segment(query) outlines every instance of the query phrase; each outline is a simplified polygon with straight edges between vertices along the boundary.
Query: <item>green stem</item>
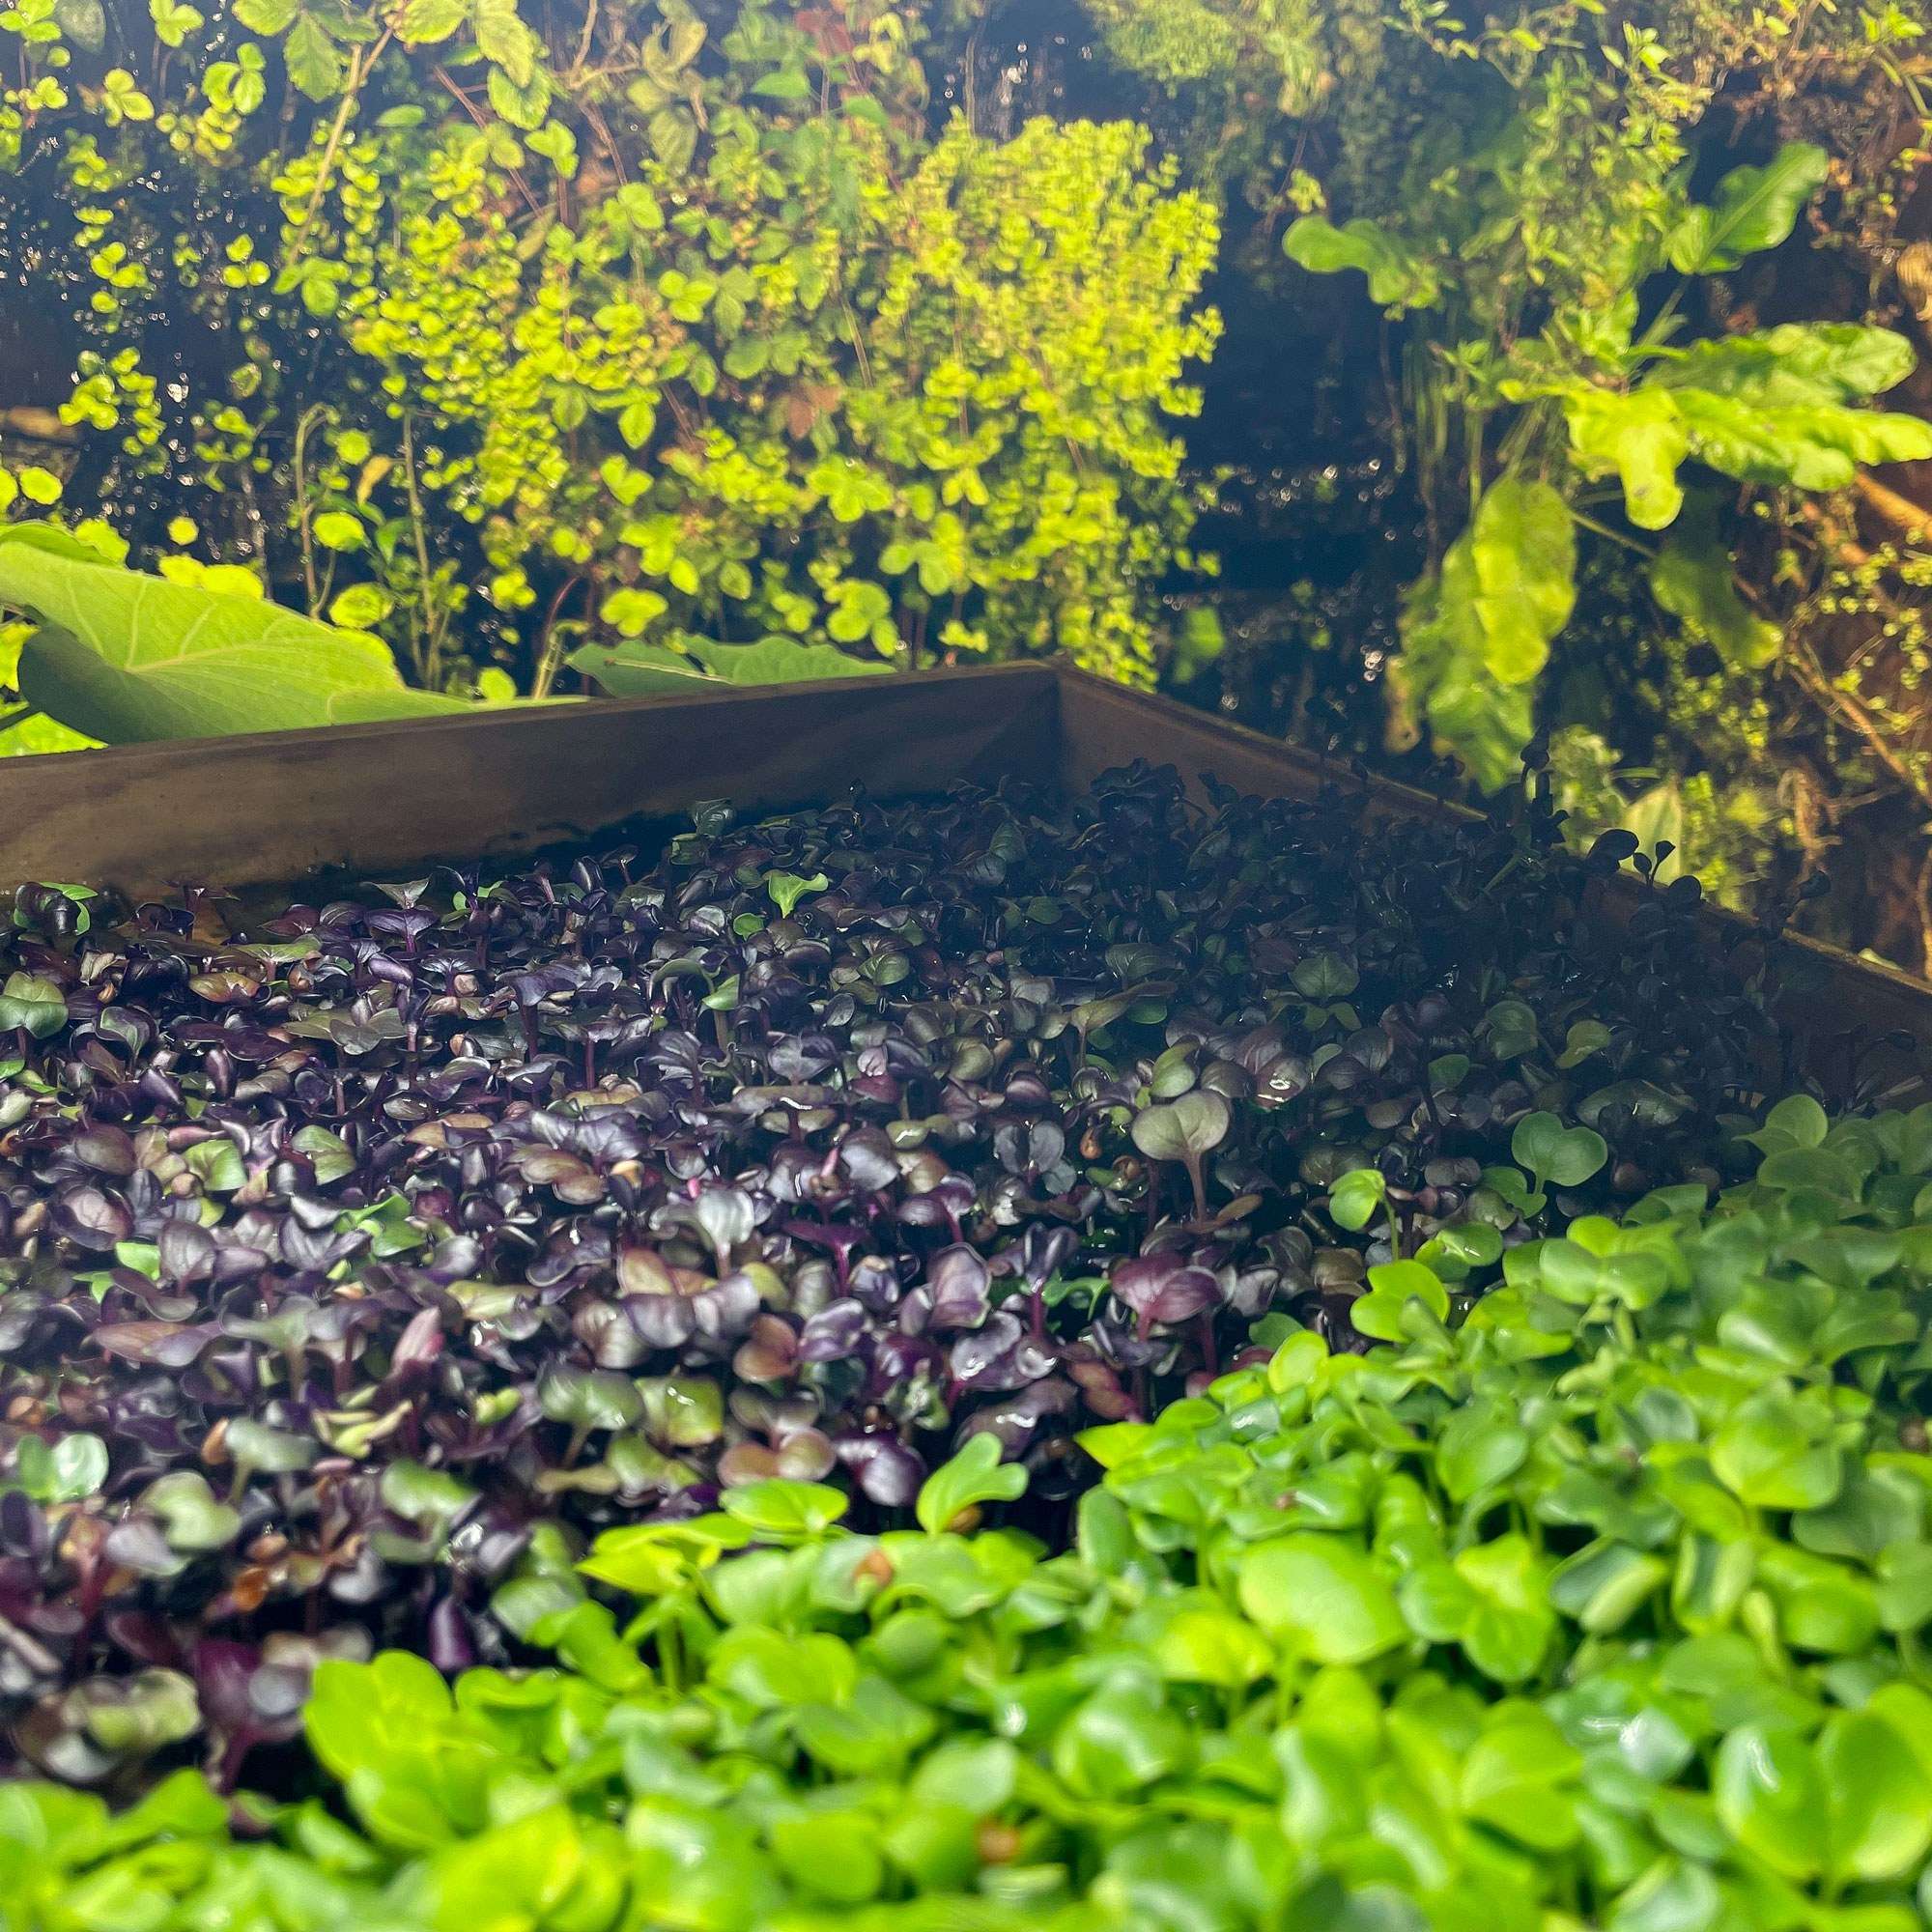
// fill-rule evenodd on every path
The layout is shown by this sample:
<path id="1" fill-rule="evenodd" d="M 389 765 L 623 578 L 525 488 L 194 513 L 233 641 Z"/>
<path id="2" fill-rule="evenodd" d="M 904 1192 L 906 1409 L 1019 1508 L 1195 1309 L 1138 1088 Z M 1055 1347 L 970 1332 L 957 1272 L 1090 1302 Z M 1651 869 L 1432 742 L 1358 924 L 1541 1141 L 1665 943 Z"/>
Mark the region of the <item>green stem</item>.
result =
<path id="1" fill-rule="evenodd" d="M 309 494 L 306 466 L 307 440 L 314 425 L 327 418 L 330 412 L 326 405 L 317 405 L 302 412 L 297 423 L 294 447 L 294 477 L 298 519 L 298 535 L 308 612 L 311 617 L 321 618 L 321 595 L 316 574 L 311 524 L 313 507 Z"/>
<path id="2" fill-rule="evenodd" d="M 327 191 L 335 158 L 365 80 L 395 33 L 394 25 L 385 27 L 381 36 L 370 47 L 353 56 L 340 105 L 334 118 L 318 166 L 316 181 L 307 205 L 287 251 L 290 259 L 296 259 Z"/>
<path id="3" fill-rule="evenodd" d="M 440 627 L 434 602 L 431 571 L 426 547 L 424 519 L 418 491 L 412 435 L 412 413 L 406 408 L 402 414 L 402 434 L 405 482 L 418 569 L 418 592 L 423 611 L 423 644 L 417 655 L 418 681 L 427 689 L 438 690 L 437 674 L 440 669 Z"/>
<path id="4" fill-rule="evenodd" d="M 1654 550 L 1601 523 L 1572 506 L 1570 511 L 1573 521 L 1580 526 L 1628 549 L 1647 559 L 1653 559 L 1657 554 Z"/>

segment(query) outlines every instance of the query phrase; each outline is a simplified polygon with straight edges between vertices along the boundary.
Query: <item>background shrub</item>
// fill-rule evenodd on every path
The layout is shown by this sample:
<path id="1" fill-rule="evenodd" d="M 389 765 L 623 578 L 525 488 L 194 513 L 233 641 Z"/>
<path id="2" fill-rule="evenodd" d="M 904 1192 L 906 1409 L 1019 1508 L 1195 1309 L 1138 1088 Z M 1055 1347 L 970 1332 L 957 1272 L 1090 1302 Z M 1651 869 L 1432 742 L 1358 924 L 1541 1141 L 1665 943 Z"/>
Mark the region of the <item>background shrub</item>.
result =
<path id="1" fill-rule="evenodd" d="M 1033 125 L 1002 146 L 954 122 L 930 132 L 912 22 L 892 8 L 455 6 L 425 0 L 359 13 L 241 0 L 231 9 L 156 8 L 150 23 L 80 6 L 12 17 L 33 85 L 11 92 L 0 132 L 16 171 L 8 240 L 43 272 L 84 290 L 77 383 L 58 417 L 84 433 L 65 495 L 184 577 L 242 563 L 315 614 L 384 635 L 417 683 L 546 695 L 582 640 L 799 638 L 914 665 L 943 654 L 1065 650 L 1088 667 L 1151 683 L 1163 641 L 1152 587 L 1185 550 L 1197 500 L 1168 423 L 1195 407 L 1184 371 L 1211 348 L 1217 323 L 1197 301 L 1216 248 L 1215 215 L 1130 125 Z M 52 471 L 21 464 L 0 487 L 27 511 L 56 493 Z"/>

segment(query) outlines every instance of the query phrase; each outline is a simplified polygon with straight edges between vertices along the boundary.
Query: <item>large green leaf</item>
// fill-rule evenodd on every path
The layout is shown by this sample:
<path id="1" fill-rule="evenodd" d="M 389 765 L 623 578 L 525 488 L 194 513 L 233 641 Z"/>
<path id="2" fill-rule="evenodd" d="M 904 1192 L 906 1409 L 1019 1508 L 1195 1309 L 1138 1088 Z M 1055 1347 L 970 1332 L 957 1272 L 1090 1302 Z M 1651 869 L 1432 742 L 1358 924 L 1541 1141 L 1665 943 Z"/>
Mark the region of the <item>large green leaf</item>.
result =
<path id="1" fill-rule="evenodd" d="M 345 63 L 334 40 L 315 14 L 304 10 L 298 15 L 283 41 L 284 62 L 290 81 L 310 100 L 321 101 L 341 93 L 346 73 Z"/>
<path id="2" fill-rule="evenodd" d="M 1428 307 L 1435 301 L 1440 286 L 1432 265 L 1370 219 L 1356 218 L 1338 229 L 1325 216 L 1310 214 L 1295 220 L 1284 238 L 1284 249 L 1290 259 L 1310 271 L 1323 273 L 1354 269 L 1366 273 L 1371 299 L 1389 307 Z"/>
<path id="3" fill-rule="evenodd" d="M 1672 524 L 1682 506 L 1683 493 L 1676 472 L 1689 452 L 1690 440 L 1676 399 L 1666 390 L 1648 384 L 1621 392 L 1580 384 L 1563 397 L 1574 453 L 1586 474 L 1599 475 L 1614 470 L 1622 481 L 1629 520 L 1640 528 L 1659 529 Z"/>
<path id="4" fill-rule="evenodd" d="M 857 658 L 830 644 L 807 644 L 782 637 L 767 637 L 746 645 L 727 644 L 705 639 L 689 639 L 686 646 L 709 670 L 734 684 L 749 685 L 816 681 L 889 672 L 894 667 L 876 658 Z"/>
<path id="5" fill-rule="evenodd" d="M 1854 409 L 1830 403 L 1768 406 L 1747 399 L 1703 390 L 1685 390 L 1679 396 L 1694 454 L 1717 470 L 1745 482 L 1792 485 L 1804 490 L 1827 491 L 1849 487 L 1860 465 L 1909 461 L 1932 456 L 1932 424 L 1912 415 Z"/>
<path id="6" fill-rule="evenodd" d="M 1404 651 L 1392 669 L 1397 689 L 1409 710 L 1425 716 L 1436 746 L 1460 758 L 1486 790 L 1495 790 L 1515 778 L 1533 724 L 1530 686 L 1547 662 L 1549 645 L 1575 603 L 1575 537 L 1571 514 L 1561 495 L 1548 484 L 1505 476 L 1488 490 L 1469 528 L 1450 546 L 1438 576 L 1415 586 L 1402 615 Z"/>
<path id="7" fill-rule="evenodd" d="M 1550 485 L 1504 476 L 1485 493 L 1471 527 L 1471 554 L 1476 582 L 1474 609 L 1483 639 L 1483 661 L 1491 673 L 1505 684 L 1523 684 L 1537 676 L 1547 661 L 1550 642 L 1567 620 L 1575 603 L 1576 546 L 1572 516 L 1561 495 Z"/>
<path id="8" fill-rule="evenodd" d="M 1297 1656 L 1321 1664 L 1354 1665 L 1403 1644 L 1408 1635 L 1393 1588 L 1374 1560 L 1352 1543 L 1339 1536 L 1304 1533 L 1267 1541 L 1249 1550 L 1239 1568 L 1238 1600 L 1249 1617 Z"/>
<path id="9" fill-rule="evenodd" d="M 1909 341 L 1894 331 L 1854 324 L 1785 324 L 1770 329 L 1703 340 L 1667 354 L 1652 379 L 1673 388 L 1703 390 L 1769 405 L 1845 404 L 1889 390 L 1912 372 L 1917 357 Z"/>
<path id="10" fill-rule="evenodd" d="M 708 688 L 812 682 L 887 672 L 893 668 L 880 660 L 856 658 L 829 644 L 806 644 L 782 637 L 770 637 L 743 646 L 705 639 L 686 639 L 684 651 L 639 641 L 585 644 L 570 655 L 569 663 L 616 696 L 661 696 Z"/>
<path id="11" fill-rule="evenodd" d="M 1829 1848 L 1827 1797 L 1815 1750 L 1800 1734 L 1747 1725 L 1728 1733 L 1718 1751 L 1713 1776 L 1713 1793 L 1719 1819 L 1745 1848 L 1786 1876 L 1802 1880 L 1814 1876 L 1826 1862 Z"/>
<path id="12" fill-rule="evenodd" d="M 1673 268 L 1686 274 L 1720 272 L 1736 268 L 1747 255 L 1780 245 L 1791 234 L 1801 210 L 1826 178 L 1830 161 L 1825 150 L 1809 143 L 1791 143 L 1763 167 L 1741 166 L 1723 177 L 1710 205 L 1691 208 L 1668 240 L 1666 252 Z"/>
<path id="13" fill-rule="evenodd" d="M 708 689 L 723 683 L 692 659 L 663 646 L 635 641 L 583 644 L 570 654 L 567 660 L 571 667 L 594 679 L 610 695 L 620 697 L 655 696 Z"/>
<path id="14" fill-rule="evenodd" d="M 40 626 L 21 647 L 17 681 L 25 697 L 62 724 L 110 744 L 311 726 L 465 710 L 464 700 L 406 689 L 385 645 L 366 635 L 335 630 L 269 602 L 179 584 L 81 557 L 63 548 L 19 541 L 0 545 L 0 603 L 30 612 Z"/>
<path id="15" fill-rule="evenodd" d="M 1648 380 L 1672 391 L 1689 432 L 1692 453 L 1722 473 L 1749 482 L 1788 484 L 1814 491 L 1848 487 L 1860 463 L 1886 463 L 1932 456 L 1932 425 L 1915 416 L 1850 406 L 1893 385 L 1911 370 L 1915 358 L 1909 342 L 1890 331 L 1853 325 L 1785 325 L 1770 330 L 1696 343 L 1662 361 Z"/>
<path id="16" fill-rule="evenodd" d="M 1776 656 L 1781 639 L 1777 626 L 1752 613 L 1739 592 L 1731 556 L 1718 536 L 1716 505 L 1709 494 L 1700 492 L 1690 498 L 1689 505 L 1650 567 L 1652 592 L 1661 606 L 1700 632 L 1728 663 L 1746 668 L 1759 668 Z"/>
<path id="17" fill-rule="evenodd" d="M 1403 651 L 1390 667 L 1394 687 L 1405 708 L 1425 720 L 1436 749 L 1461 760 L 1485 791 L 1495 791 L 1515 778 L 1533 726 L 1530 688 L 1503 685 L 1485 665 L 1475 607 L 1476 585 L 1467 534 L 1451 546 L 1438 578 L 1422 580 L 1408 594 L 1402 616 Z"/>

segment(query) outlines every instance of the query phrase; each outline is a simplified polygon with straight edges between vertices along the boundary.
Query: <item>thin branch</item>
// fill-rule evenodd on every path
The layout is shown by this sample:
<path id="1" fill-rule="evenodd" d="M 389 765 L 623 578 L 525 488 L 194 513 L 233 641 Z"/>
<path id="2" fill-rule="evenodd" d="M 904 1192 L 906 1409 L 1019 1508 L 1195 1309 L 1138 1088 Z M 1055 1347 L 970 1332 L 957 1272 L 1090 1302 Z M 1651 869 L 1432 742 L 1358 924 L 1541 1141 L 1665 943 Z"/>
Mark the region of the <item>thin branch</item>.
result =
<path id="1" fill-rule="evenodd" d="M 598 0 L 588 0 L 583 25 L 573 66 L 574 72 L 581 73 L 586 63 L 599 14 Z"/>
<path id="2" fill-rule="evenodd" d="M 426 546 L 425 522 L 418 491 L 412 434 L 412 413 L 406 408 L 401 415 L 405 483 L 411 510 L 411 519 L 419 575 L 419 594 L 423 609 L 424 643 L 417 662 L 418 678 L 427 689 L 436 690 L 435 678 L 439 666 L 441 622 L 435 608 L 432 578 Z"/>
<path id="3" fill-rule="evenodd" d="M 1799 685 L 1824 709 L 1849 726 L 1908 792 L 1932 810 L 1932 785 L 1901 757 L 1868 711 L 1855 696 L 1833 685 L 1809 646 L 1801 637 L 1790 639 L 1790 662 Z"/>
<path id="4" fill-rule="evenodd" d="M 1656 553 L 1641 543 L 1586 515 L 1573 505 L 1570 510 L 1573 522 L 1598 535 L 1622 546 L 1647 560 L 1653 559 Z"/>
<path id="5" fill-rule="evenodd" d="M 319 210 L 329 183 L 335 158 L 363 86 L 376 62 L 394 36 L 394 26 L 387 26 L 373 44 L 352 56 L 349 77 L 327 140 L 307 207 L 289 245 L 290 256 L 297 254 Z"/>

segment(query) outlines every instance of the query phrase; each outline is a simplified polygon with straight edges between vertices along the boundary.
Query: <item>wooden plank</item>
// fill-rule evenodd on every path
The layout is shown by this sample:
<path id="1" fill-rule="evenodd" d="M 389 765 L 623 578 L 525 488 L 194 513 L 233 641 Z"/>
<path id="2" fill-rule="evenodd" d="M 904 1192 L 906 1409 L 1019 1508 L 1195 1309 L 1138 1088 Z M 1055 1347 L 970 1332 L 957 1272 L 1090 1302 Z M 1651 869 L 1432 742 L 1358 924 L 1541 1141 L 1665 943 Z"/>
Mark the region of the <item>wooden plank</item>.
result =
<path id="1" fill-rule="evenodd" d="M 1326 783 L 1358 792 L 1369 822 L 1407 817 L 1475 818 L 1468 809 L 1407 786 L 1359 774 L 1348 766 L 1159 696 L 1121 689 L 1079 671 L 1061 671 L 1061 779 L 1068 788 L 1085 788 L 1100 771 L 1139 756 L 1176 766 L 1198 798 L 1202 774 L 1210 773 L 1244 793 L 1310 800 Z M 1797 1037 L 1803 1065 L 1831 1092 L 1846 1095 L 1861 1078 L 1885 1090 L 1891 1104 L 1932 1097 L 1932 984 L 1890 967 L 1862 960 L 1802 934 L 1787 934 L 1781 971 L 1787 984 L 1776 1011 Z M 1751 922 L 1715 906 L 1708 913 L 1713 948 L 1744 969 L 1763 943 Z M 1592 903 L 1608 924 L 1622 924 L 1642 901 L 1644 887 L 1625 873 L 1596 891 Z M 1905 1036 L 1910 1044 L 1885 1044 L 1886 1035 Z"/>
<path id="2" fill-rule="evenodd" d="M 1050 782 L 1056 767 L 1058 684 L 1050 668 L 1029 665 L 852 679 L 818 685 L 617 701 L 0 759 L 0 880 L 74 879 L 145 896 L 181 878 L 235 887 L 296 879 L 327 866 L 388 873 L 438 859 L 518 853 L 597 834 L 632 818 L 680 813 L 700 799 L 719 797 L 764 810 L 830 799 L 861 786 L 881 797 L 938 790 L 956 781 L 1026 773 Z"/>
<path id="3" fill-rule="evenodd" d="M 1412 787 L 1361 774 L 1349 765 L 1165 697 L 1122 688 L 1082 671 L 1062 669 L 1060 781 L 1070 789 L 1085 789 L 1100 772 L 1140 756 L 1154 764 L 1174 764 L 1197 800 L 1204 796 L 1199 780 L 1208 773 L 1239 791 L 1260 796 L 1313 798 L 1325 783 L 1360 793 L 1364 811 L 1371 821 L 1406 817 L 1479 816 Z"/>
<path id="4" fill-rule="evenodd" d="M 1198 794 L 1204 772 L 1257 795 L 1310 797 L 1326 781 L 1359 793 L 1365 819 L 1470 815 L 1463 809 L 1173 702 L 1065 669 L 1024 665 L 867 678 L 827 685 L 625 701 L 0 760 L 0 885 L 34 877 L 85 880 L 146 895 L 185 877 L 236 887 L 296 879 L 327 866 L 379 872 L 413 868 L 433 859 L 519 853 L 605 832 L 628 819 L 680 813 L 699 798 L 727 796 L 747 808 L 770 809 L 834 798 L 861 783 L 879 796 L 904 796 L 1014 773 L 1084 789 L 1100 771 L 1139 756 L 1179 767 Z M 1790 953 L 1809 983 L 1793 988 L 1779 1010 L 1801 1035 L 1808 1066 L 1841 1092 L 1856 1063 L 1920 1083 L 1932 1055 L 1932 986 L 1796 936 Z M 1748 923 L 1714 911 L 1713 943 L 1726 951 L 1755 943 Z M 1606 921 L 1626 919 L 1641 895 L 1626 880 L 1600 896 Z M 1893 1031 L 1913 1037 L 1912 1052 L 1870 1054 L 1873 1038 Z"/>

